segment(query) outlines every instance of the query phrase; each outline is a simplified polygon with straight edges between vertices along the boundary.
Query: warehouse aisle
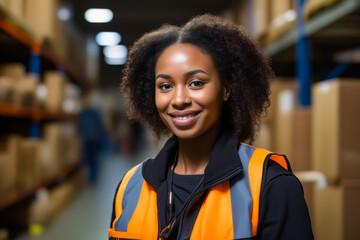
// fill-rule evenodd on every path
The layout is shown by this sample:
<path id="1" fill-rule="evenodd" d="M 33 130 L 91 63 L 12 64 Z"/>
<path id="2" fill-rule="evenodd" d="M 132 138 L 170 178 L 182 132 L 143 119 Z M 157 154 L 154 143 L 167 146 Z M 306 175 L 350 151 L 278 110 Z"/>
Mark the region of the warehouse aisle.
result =
<path id="1" fill-rule="evenodd" d="M 42 240 L 85 239 L 94 240 L 107 239 L 107 233 L 110 223 L 110 219 L 112 208 L 113 195 L 116 187 L 124 173 L 132 166 L 149 156 L 149 151 L 145 151 L 137 155 L 131 161 L 118 155 L 107 155 L 102 161 L 99 171 L 99 178 L 97 183 L 92 186 L 87 186 L 80 190 L 66 208 L 62 211 L 59 214 L 49 226 L 45 228 L 43 234 L 39 236 L 35 236 L 25 233 L 17 238 L 19 240 Z"/>

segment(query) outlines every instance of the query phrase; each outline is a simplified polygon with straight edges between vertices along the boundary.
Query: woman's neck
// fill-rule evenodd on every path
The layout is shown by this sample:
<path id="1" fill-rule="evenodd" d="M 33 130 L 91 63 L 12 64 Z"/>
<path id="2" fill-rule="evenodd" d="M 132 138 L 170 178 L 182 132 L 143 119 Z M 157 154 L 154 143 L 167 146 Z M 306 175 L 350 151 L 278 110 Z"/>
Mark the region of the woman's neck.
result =
<path id="1" fill-rule="evenodd" d="M 220 131 L 221 125 L 220 121 L 210 129 L 204 134 L 196 138 L 192 139 L 179 139 L 179 148 L 178 161 L 174 171 L 178 174 L 188 175 L 199 174 L 204 174 L 205 169 L 209 161 L 210 153 L 214 143 Z"/>

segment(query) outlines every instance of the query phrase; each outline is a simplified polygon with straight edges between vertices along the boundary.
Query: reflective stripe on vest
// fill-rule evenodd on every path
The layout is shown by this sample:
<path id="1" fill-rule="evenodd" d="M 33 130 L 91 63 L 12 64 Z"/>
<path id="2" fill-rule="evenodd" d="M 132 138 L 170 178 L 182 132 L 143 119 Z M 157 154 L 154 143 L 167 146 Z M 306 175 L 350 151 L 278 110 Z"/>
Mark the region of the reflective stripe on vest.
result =
<path id="1" fill-rule="evenodd" d="M 158 234 L 157 199 L 156 191 L 148 184 L 144 181 L 142 174 L 142 164 L 139 165 L 131 169 L 124 177 L 118 191 L 115 202 L 115 219 L 109 232 L 110 239 L 156 239 Z"/>
<path id="2" fill-rule="evenodd" d="M 273 153 L 266 150 L 250 146 L 242 143 L 239 148 L 238 153 L 242 162 L 244 175 L 232 179 L 209 189 L 201 207 L 193 228 L 190 239 L 233 239 L 250 238 L 256 236 L 257 232 L 259 216 L 259 203 L 264 162 L 268 155 Z M 116 197 L 115 208 L 116 217 L 112 227 L 109 231 L 110 239 L 156 239 L 158 234 L 157 199 L 156 191 L 148 184 L 144 180 L 141 173 L 142 163 L 132 169 L 125 175 Z M 270 155 L 270 159 L 274 160 L 286 169 L 288 169 L 287 163 L 284 157 L 279 155 Z"/>

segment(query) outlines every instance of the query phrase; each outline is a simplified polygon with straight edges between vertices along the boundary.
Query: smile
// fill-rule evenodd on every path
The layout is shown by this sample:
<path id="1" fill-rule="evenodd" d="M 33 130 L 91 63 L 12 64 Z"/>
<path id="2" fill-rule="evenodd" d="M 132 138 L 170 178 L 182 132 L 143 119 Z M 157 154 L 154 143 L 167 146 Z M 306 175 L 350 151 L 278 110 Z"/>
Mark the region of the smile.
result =
<path id="1" fill-rule="evenodd" d="M 196 112 L 190 112 L 192 113 L 186 112 L 178 112 L 170 114 L 169 115 L 171 118 L 174 124 L 174 125 L 182 127 L 191 125 L 192 124 L 197 120 L 200 114 L 200 112 L 198 111 Z"/>

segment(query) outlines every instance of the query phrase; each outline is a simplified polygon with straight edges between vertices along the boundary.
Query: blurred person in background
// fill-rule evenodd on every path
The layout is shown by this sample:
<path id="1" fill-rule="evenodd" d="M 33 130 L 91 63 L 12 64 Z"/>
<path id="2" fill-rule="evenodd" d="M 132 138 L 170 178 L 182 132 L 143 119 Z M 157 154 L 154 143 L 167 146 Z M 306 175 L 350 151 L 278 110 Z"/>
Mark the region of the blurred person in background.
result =
<path id="1" fill-rule="evenodd" d="M 255 41 L 242 28 L 227 20 L 209 15 L 203 15 L 194 18 L 182 27 L 166 25 L 155 31 L 146 34 L 136 42 L 130 51 L 121 86 L 121 90 L 129 104 L 129 116 L 151 129 L 158 138 L 165 134 L 171 137 L 155 158 L 149 158 L 126 173 L 118 186 L 114 199 L 113 211 L 109 233 L 109 239 L 282 239 L 314 239 L 307 207 L 303 195 L 301 183 L 293 174 L 285 156 L 245 144 L 252 143 L 262 115 L 269 105 L 269 81 L 273 75 L 269 61 Z"/>
<path id="2" fill-rule="evenodd" d="M 81 99 L 82 109 L 78 117 L 78 128 L 79 134 L 82 140 L 82 149 L 84 164 L 88 167 L 89 171 L 89 180 L 92 184 L 96 181 L 99 158 L 102 147 L 104 142 L 106 138 L 106 134 L 103 123 L 102 119 L 98 111 L 91 106 L 90 97 L 90 93 L 85 93 Z"/>

